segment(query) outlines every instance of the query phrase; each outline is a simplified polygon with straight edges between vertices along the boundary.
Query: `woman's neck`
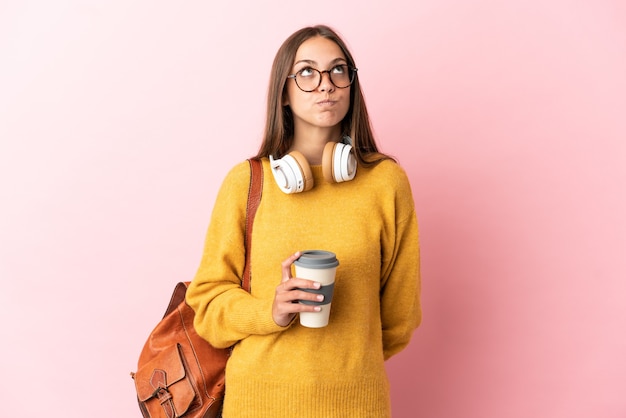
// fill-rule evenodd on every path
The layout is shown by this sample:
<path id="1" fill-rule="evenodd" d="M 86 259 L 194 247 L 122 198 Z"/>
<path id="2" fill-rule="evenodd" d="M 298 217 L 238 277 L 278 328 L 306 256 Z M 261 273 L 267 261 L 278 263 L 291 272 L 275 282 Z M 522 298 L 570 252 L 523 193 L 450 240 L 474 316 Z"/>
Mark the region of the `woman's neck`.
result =
<path id="1" fill-rule="evenodd" d="M 303 154 L 304 156 L 311 165 L 321 165 L 325 145 L 329 142 L 338 142 L 340 139 L 340 129 L 334 129 L 322 132 L 308 132 L 305 134 L 296 132 L 292 145 L 289 151 L 297 151 Z"/>

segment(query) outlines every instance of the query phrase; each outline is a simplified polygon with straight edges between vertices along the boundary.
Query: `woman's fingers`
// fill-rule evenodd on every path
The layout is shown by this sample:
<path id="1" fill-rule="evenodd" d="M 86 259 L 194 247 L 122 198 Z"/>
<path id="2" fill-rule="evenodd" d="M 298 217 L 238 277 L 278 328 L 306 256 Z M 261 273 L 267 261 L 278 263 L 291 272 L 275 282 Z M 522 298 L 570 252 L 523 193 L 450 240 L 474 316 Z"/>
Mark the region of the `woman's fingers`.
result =
<path id="1" fill-rule="evenodd" d="M 298 278 L 293 278 L 291 272 L 291 267 L 294 261 L 300 257 L 300 252 L 296 252 L 281 263 L 282 277 L 281 282 L 276 288 L 272 311 L 273 319 L 278 325 L 285 326 L 291 322 L 297 313 L 302 312 L 315 312 L 320 310 L 319 306 L 296 303 L 301 300 L 314 301 L 319 302 L 323 301 L 323 296 L 318 294 L 305 291 L 307 289 L 319 289 L 321 286 L 319 282 Z"/>
<path id="2" fill-rule="evenodd" d="M 282 282 L 286 282 L 288 280 L 292 277 L 291 271 L 291 267 L 293 263 L 294 262 L 300 257 L 301 253 L 299 250 L 281 263 L 282 275 Z"/>
<path id="3" fill-rule="evenodd" d="M 283 282 L 276 288 L 275 303 L 285 303 L 290 305 L 294 305 L 298 301 L 303 300 L 319 302 L 323 301 L 323 295 L 305 291 L 308 289 L 315 290 L 320 289 L 320 283 L 309 280 L 296 278 L 292 278 Z M 312 311 L 312 310 L 310 305 L 296 305 L 298 306 L 286 306 L 282 308 L 292 312 Z"/>
<path id="4" fill-rule="evenodd" d="M 319 289 L 322 285 L 318 282 L 306 279 L 296 278 L 291 278 L 286 281 L 284 281 L 278 286 L 287 291 L 298 289 Z"/>

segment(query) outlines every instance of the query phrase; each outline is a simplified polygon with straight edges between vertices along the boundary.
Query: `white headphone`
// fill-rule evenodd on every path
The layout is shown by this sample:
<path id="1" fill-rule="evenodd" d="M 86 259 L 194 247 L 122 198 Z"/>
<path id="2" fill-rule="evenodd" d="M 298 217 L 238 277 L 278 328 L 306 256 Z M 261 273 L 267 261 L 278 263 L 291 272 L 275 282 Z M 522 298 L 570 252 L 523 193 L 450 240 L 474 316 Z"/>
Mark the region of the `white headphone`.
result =
<path id="1" fill-rule="evenodd" d="M 270 154 L 270 164 L 274 178 L 279 187 L 283 192 L 288 194 L 301 192 L 310 190 L 314 184 L 313 176 L 309 165 L 305 157 L 299 151 L 294 151 L 275 161 Z M 323 173 L 325 180 L 331 183 L 337 183 L 351 180 L 355 177 L 357 165 L 356 159 L 352 150 L 352 139 L 345 135 L 340 143 L 331 142 L 327 143 L 323 152 L 322 165 Z"/>

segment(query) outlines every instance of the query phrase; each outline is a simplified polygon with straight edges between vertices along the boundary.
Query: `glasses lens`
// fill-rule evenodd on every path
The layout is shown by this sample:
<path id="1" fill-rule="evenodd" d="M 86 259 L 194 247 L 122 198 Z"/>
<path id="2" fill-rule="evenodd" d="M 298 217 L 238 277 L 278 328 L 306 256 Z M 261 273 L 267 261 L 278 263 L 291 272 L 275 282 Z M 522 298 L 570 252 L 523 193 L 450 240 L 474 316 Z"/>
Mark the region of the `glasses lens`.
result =
<path id="1" fill-rule="evenodd" d="M 321 75 L 317 70 L 310 68 L 306 68 L 296 73 L 295 79 L 297 84 L 299 88 L 307 92 L 313 91 L 319 86 L 320 82 Z"/>
<path id="2" fill-rule="evenodd" d="M 339 88 L 345 88 L 351 85 L 354 76 L 354 72 L 350 69 L 348 65 L 339 65 L 331 69 L 329 73 L 332 81 L 335 86 Z"/>

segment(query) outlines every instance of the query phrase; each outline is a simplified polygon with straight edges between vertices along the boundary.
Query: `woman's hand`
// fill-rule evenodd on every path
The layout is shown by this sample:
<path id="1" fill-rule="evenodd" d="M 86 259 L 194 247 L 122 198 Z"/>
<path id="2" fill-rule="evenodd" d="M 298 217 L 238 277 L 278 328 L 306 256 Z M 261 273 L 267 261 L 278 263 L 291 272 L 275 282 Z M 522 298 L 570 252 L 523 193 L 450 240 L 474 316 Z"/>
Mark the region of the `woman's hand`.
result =
<path id="1" fill-rule="evenodd" d="M 319 289 L 321 285 L 317 282 L 305 279 L 297 278 L 293 278 L 291 272 L 291 265 L 300 257 L 301 253 L 297 252 L 281 263 L 282 273 L 282 277 L 281 284 L 277 286 L 272 308 L 272 315 L 276 324 L 283 327 L 288 325 L 293 319 L 298 312 L 317 312 L 321 310 L 320 306 L 306 305 L 297 302 L 300 300 L 322 301 L 324 296 L 306 292 L 298 289 Z"/>

